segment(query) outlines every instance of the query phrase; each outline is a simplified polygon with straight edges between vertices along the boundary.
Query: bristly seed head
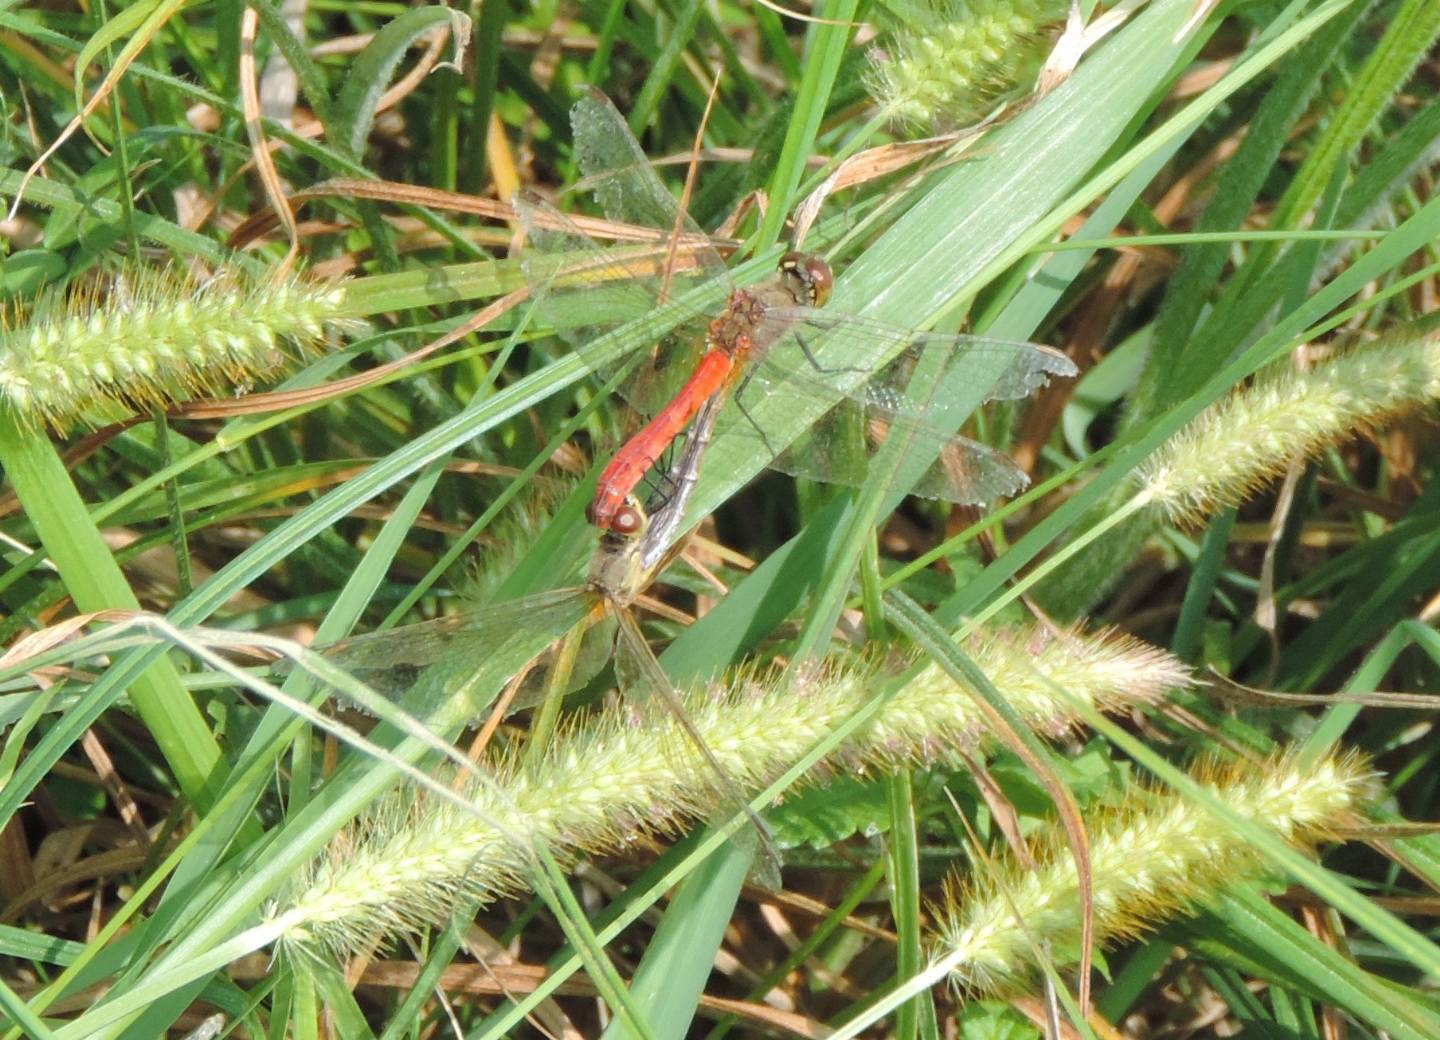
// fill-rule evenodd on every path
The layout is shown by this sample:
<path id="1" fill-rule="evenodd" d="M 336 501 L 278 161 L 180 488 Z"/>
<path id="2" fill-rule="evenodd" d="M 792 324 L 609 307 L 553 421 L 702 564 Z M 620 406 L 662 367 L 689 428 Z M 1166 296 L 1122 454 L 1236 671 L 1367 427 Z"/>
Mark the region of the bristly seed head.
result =
<path id="1" fill-rule="evenodd" d="M 101 423 L 122 417 L 129 411 L 164 407 L 200 394 L 217 395 L 274 375 L 290 355 L 301 357 L 321 350 L 326 332 L 351 333 L 361 325 L 346 309 L 344 288 L 336 284 L 312 284 L 293 277 L 268 283 L 228 273 L 200 282 L 178 270 L 132 268 L 104 280 L 46 295 L 18 319 L 12 314 L 0 336 L 0 402 L 23 423 L 48 425 L 60 432 L 78 422 Z"/>
<path id="2" fill-rule="evenodd" d="M 908 5 L 906 25 L 895 30 L 885 50 L 875 52 L 869 89 L 883 108 L 899 121 L 929 132 L 968 126 L 981 120 L 997 97 L 1033 76 L 1043 60 L 1042 31 L 1065 20 L 1067 5 L 1063 0 L 951 0 L 942 3 Z"/>
<path id="3" fill-rule="evenodd" d="M 1121 803 L 1089 814 L 1087 828 L 1092 864 L 1096 939 L 1106 945 L 1143 934 L 1215 898 L 1224 888 L 1260 878 L 1268 865 L 1251 841 L 1175 792 L 1134 783 Z M 1073 966 L 1079 951 L 1080 896 L 1074 862 L 1064 830 L 1058 825 L 1031 838 L 1032 866 L 1024 866 L 1009 855 L 989 863 L 990 870 L 950 878 L 942 903 L 934 909 L 933 955 L 959 989 L 972 996 L 995 996 L 1025 989 L 1039 974 L 1033 951 L 1048 949 L 1057 967 Z M 1260 764 L 1203 761 L 1191 775 L 1236 816 L 1298 847 L 1309 849 L 1355 821 L 1381 794 L 1368 763 L 1356 755 L 1339 755 L 1313 763 L 1283 752 Z"/>
<path id="4" fill-rule="evenodd" d="M 712 775 L 674 716 L 658 710 L 638 711 L 628 703 L 596 713 L 585 726 L 565 725 L 535 761 L 517 754 L 492 762 L 488 782 L 471 787 L 469 813 L 433 798 L 414 798 L 414 811 L 379 810 L 357 839 L 303 877 L 274 916 L 297 930 L 286 940 L 318 943 L 338 952 L 351 951 L 375 938 L 448 918 L 460 899 L 486 900 L 521 887 L 527 850 L 543 844 L 560 860 L 617 848 L 644 835 L 669 833 L 714 811 L 722 799 Z M 799 679 L 777 672 L 746 671 L 735 679 L 729 696 L 716 698 L 707 683 L 689 692 L 685 709 L 723 772 L 743 790 L 757 790 L 849 720 L 867 709 L 882 685 L 897 686 L 881 709 L 807 779 L 814 783 L 837 771 L 850 774 L 920 766 L 934 760 L 956 761 L 955 748 L 969 748 L 986 739 L 985 722 L 970 692 L 932 665 L 902 684 L 870 662 L 863 667 L 826 665 Z M 1060 730 L 1077 700 L 1105 709 L 1149 703 L 1170 687 L 1189 684 L 1188 672 L 1164 652 L 1116 635 L 1086 636 L 1069 631 L 988 636 L 971 640 L 966 649 L 1027 720 L 1045 732 Z"/>
<path id="5" fill-rule="evenodd" d="M 1339 353 L 1305 371 L 1276 366 L 1197 417 L 1155 453 L 1140 472 L 1143 493 L 1171 522 L 1195 525 L 1225 506 L 1239 503 L 1287 467 L 1318 454 L 1356 432 L 1440 400 L 1440 333 L 1429 320 L 1398 328 L 1377 341 Z"/>

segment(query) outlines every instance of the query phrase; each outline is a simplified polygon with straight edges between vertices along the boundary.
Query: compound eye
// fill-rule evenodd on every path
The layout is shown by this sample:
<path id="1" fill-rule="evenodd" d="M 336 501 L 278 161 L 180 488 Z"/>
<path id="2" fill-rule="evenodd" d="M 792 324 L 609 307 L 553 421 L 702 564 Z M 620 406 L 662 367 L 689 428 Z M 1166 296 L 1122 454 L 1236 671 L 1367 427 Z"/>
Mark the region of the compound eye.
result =
<path id="1" fill-rule="evenodd" d="M 627 539 L 635 538 L 644 532 L 648 524 L 648 520 L 643 509 L 634 498 L 630 497 L 616 512 L 608 529 L 615 534 Z"/>
<path id="2" fill-rule="evenodd" d="M 827 263 L 818 257 L 793 250 L 784 255 L 780 262 L 780 272 L 794 283 L 804 304 L 817 307 L 822 306 L 828 301 L 833 287 L 833 276 Z"/>
<path id="3" fill-rule="evenodd" d="M 830 298 L 833 288 L 833 274 L 828 264 L 817 256 L 807 256 L 804 260 L 805 279 L 808 286 L 812 306 L 823 306 Z"/>

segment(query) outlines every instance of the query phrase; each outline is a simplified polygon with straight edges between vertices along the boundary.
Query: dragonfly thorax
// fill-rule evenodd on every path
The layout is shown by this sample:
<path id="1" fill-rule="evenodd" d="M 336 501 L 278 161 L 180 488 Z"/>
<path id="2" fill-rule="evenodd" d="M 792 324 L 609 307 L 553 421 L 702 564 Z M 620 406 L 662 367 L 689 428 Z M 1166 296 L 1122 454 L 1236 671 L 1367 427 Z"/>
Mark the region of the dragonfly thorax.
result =
<path id="1" fill-rule="evenodd" d="M 707 332 L 708 348 L 724 351 L 733 358 L 739 359 L 749 352 L 753 344 L 754 333 L 765 319 L 767 305 L 753 292 L 738 288 L 730 296 L 724 311 L 710 322 Z"/>

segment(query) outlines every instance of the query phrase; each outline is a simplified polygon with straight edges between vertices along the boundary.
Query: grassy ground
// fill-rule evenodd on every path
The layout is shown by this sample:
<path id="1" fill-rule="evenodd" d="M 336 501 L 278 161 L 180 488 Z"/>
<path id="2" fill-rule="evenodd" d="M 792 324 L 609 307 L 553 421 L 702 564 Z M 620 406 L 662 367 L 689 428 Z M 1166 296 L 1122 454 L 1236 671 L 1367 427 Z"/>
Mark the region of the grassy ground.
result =
<path id="1" fill-rule="evenodd" d="M 951 9 L 838 0 L 804 11 L 681 2 L 439 8 L 330 4 L 283 16 L 269 5 L 58 5 L 0 10 L 6 160 L 8 325 L 0 365 L 5 670 L 0 672 L 1 1012 L 9 1036 L 180 1035 L 202 1024 L 248 1036 L 826 1034 L 1438 1036 L 1430 896 L 1440 873 L 1430 819 L 1440 577 L 1433 421 L 1440 343 L 1432 330 L 1440 204 L 1430 198 L 1439 128 L 1434 3 L 1154 4 L 1064 28 L 1063 5 L 973 2 Z M 528 668 L 590 605 L 554 591 L 578 584 L 596 541 L 583 516 L 597 471 L 636 419 L 595 373 L 653 344 L 686 300 L 714 306 L 715 283 L 573 346 L 554 333 L 564 310 L 531 306 L 509 198 L 523 186 L 621 232 L 583 190 L 568 112 L 586 84 L 607 92 L 670 188 L 725 251 L 737 282 L 762 279 L 799 234 L 837 270 L 833 312 L 1057 347 L 1080 374 L 950 424 L 1008 451 L 1033 476 L 1032 490 L 986 512 L 895 495 L 879 468 L 852 490 L 774 475 L 738 413 L 723 417 L 689 510 L 698 532 L 641 606 L 645 635 L 723 770 L 763 807 L 782 887 L 765 887 L 764 855 L 669 715 L 609 691 L 645 685 L 644 660 L 605 644 Z M 400 637 L 410 671 L 359 669 L 440 736 L 375 703 L 384 723 L 335 707 L 368 692 L 299 648 L 441 615 L 463 619 Z M 529 696 L 546 685 L 578 687 L 555 730 L 543 712 L 483 723 L 502 690 Z M 813 418 L 776 393 L 750 407 L 777 441 L 801 435 Z M 246 648 L 302 661 L 306 670 L 259 667 Z M 683 187 L 702 122 L 699 176 Z"/>

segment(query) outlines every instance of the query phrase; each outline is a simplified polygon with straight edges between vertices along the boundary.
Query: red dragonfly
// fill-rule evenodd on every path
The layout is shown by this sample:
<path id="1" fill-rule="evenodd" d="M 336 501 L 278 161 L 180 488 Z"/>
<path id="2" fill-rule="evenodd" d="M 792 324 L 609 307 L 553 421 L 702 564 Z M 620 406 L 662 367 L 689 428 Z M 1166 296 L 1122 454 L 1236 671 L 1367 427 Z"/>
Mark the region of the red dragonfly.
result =
<path id="1" fill-rule="evenodd" d="M 648 367 L 625 394 L 654 418 L 622 447 L 603 471 L 587 516 L 600 529 L 627 534 L 636 521 L 633 492 L 707 401 L 731 395 L 741 416 L 721 430 L 754 435 L 772 466 L 798 476 L 857 486 L 865 479 L 869 454 L 889 437 L 904 436 L 909 457 L 927 460 L 926 468 L 900 468 L 892 481 L 911 493 L 973 506 L 1017 493 L 1029 484 L 1027 475 L 1002 452 L 943 430 L 944 417 L 961 398 L 972 408 L 987 401 L 1023 398 L 1054 376 L 1074 376 L 1078 370 L 1064 354 L 1036 344 L 919 331 L 822 309 L 830 296 L 833 275 L 823 259 L 795 251 L 782 256 L 777 274 L 751 288 L 733 288 L 724 262 L 658 179 L 620 114 L 604 95 L 592 89 L 572 109 L 572 124 L 584 185 L 593 188 L 610 221 L 651 230 L 654 241 L 670 241 L 669 259 L 684 255 L 688 266 L 676 271 L 657 261 L 657 252 L 601 250 L 569 220 L 530 195 L 516 200 L 533 239 L 541 251 L 583 258 L 570 275 L 557 278 L 537 304 L 543 319 L 557 326 L 572 325 L 567 335 L 582 352 L 624 317 L 653 311 L 659 294 L 682 294 L 705 281 L 730 286 L 722 312 L 709 321 L 700 318 L 677 332 L 692 344 L 690 358 Z M 778 397 L 794 402 L 796 409 L 825 413 L 799 444 L 753 420 L 746 401 Z M 687 376 L 680 388 L 665 392 L 665 375 L 678 370 Z M 587 315 L 619 315 L 609 321 L 573 318 L 577 308 Z"/>

